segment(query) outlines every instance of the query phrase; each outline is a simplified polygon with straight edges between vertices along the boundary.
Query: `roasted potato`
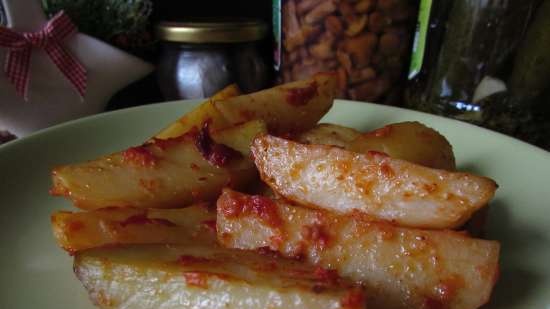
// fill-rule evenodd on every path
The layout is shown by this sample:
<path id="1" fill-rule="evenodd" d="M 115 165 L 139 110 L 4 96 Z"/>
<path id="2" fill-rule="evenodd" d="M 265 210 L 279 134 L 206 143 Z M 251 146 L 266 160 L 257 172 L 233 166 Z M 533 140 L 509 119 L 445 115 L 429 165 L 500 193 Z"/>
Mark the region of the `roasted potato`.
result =
<path id="1" fill-rule="evenodd" d="M 382 153 L 374 152 L 363 154 L 347 151 L 338 147 L 319 145 L 307 145 L 268 135 L 256 137 L 252 145 L 252 153 L 261 177 L 273 190 L 285 197 L 300 204 L 316 208 L 326 209 L 341 213 L 348 213 L 358 211 L 370 216 L 405 226 L 427 228 L 455 228 L 460 226 L 470 218 L 473 213 L 485 205 L 493 196 L 497 186 L 493 180 L 474 175 L 428 168 L 405 161 L 392 158 Z"/>
<path id="2" fill-rule="evenodd" d="M 194 127 L 200 126 L 204 121 L 211 121 L 211 129 L 219 129 L 256 119 L 264 120 L 267 124 L 270 131 L 279 134 L 301 132 L 311 128 L 318 122 L 331 107 L 336 89 L 336 76 L 328 73 L 319 73 L 312 78 L 279 86 L 254 93 L 239 96 L 238 88 L 228 87 L 212 98 L 206 101 L 155 136 L 162 139 L 179 136 Z"/>
<path id="3" fill-rule="evenodd" d="M 354 140 L 361 136 L 361 132 L 351 128 L 334 124 L 322 123 L 324 124 L 319 124 L 313 128 L 297 136 L 296 141 L 307 144 L 317 144 L 332 145 L 348 149 Z"/>
<path id="4" fill-rule="evenodd" d="M 269 131 L 275 134 L 282 134 L 303 132 L 314 127 L 318 122 L 332 106 L 336 88 L 337 79 L 334 74 L 320 73 L 309 79 L 286 84 L 258 92 L 213 102 L 214 107 L 232 124 L 240 123 L 255 119 L 265 120 Z"/>
<path id="5" fill-rule="evenodd" d="M 250 149 L 251 143 L 257 135 L 267 131 L 266 124 L 261 120 L 253 120 L 224 129 L 213 132 L 212 137 L 216 142 L 227 146 L 240 152 L 244 157 L 249 158 L 251 153 Z"/>
<path id="6" fill-rule="evenodd" d="M 187 114 L 142 145 L 84 163 L 54 168 L 52 194 L 65 196 L 86 212 L 57 212 L 52 215 L 52 226 L 57 243 L 75 257 L 74 269 L 95 304 L 102 308 L 164 308 L 343 308 L 424 309 L 428 308 L 475 309 L 487 302 L 497 277 L 499 246 L 497 242 L 471 238 L 464 233 L 448 230 L 459 227 L 492 198 L 497 186 L 491 179 L 454 171 L 455 165 L 452 148 L 446 139 L 434 130 L 416 122 L 395 123 L 365 134 L 336 124 L 315 125 L 330 108 L 337 89 L 336 75 L 321 73 L 309 79 L 238 97 L 238 88 L 228 87 Z M 262 195 L 248 195 L 233 190 L 245 191 Z M 217 199 L 216 212 L 210 205 Z M 294 139 L 287 140 L 267 133 Z"/>
<path id="7" fill-rule="evenodd" d="M 76 212 L 60 211 L 53 214 L 51 220 L 54 235 L 60 247 L 72 254 L 79 251 L 92 248 L 107 246 L 130 244 L 188 244 L 199 240 L 204 244 L 208 243 L 215 244 L 216 211 L 209 211 L 207 203 L 179 209 L 150 209 L 128 208 L 106 208 L 84 212 Z"/>
<path id="8" fill-rule="evenodd" d="M 335 269 L 342 276 L 350 278 L 365 285 L 368 298 L 368 308 L 402 309 L 419 308 L 475 309 L 488 301 L 498 274 L 499 246 L 497 242 L 470 238 L 461 232 L 412 229 L 399 227 L 383 222 L 374 222 L 358 213 L 343 215 L 296 206 L 282 199 L 272 199 L 262 196 L 252 196 L 225 189 L 217 203 L 217 232 L 220 243 L 227 247 L 250 250 L 267 247 L 287 257 L 301 259 L 319 266 Z"/>
<path id="9" fill-rule="evenodd" d="M 313 128 L 297 136 L 296 141 L 307 144 L 313 144 L 334 145 L 352 151 L 360 153 L 367 153 L 370 151 L 376 151 L 383 152 L 394 158 L 405 160 L 414 163 L 433 168 L 449 170 L 455 170 L 455 160 L 452 147 L 445 137 L 440 134 L 435 130 L 424 125 L 418 122 L 403 122 L 388 125 L 370 132 L 362 133 L 354 129 L 334 124 L 320 124 Z"/>
<path id="10" fill-rule="evenodd" d="M 88 162 L 58 167 L 53 170 L 53 180 L 54 186 L 51 192 L 55 195 L 61 195 L 71 199 L 79 209 L 96 209 L 106 207 L 171 208 L 186 206 L 196 201 L 215 200 L 225 185 L 241 189 L 256 178 L 257 173 L 249 157 L 249 145 L 254 136 L 265 131 L 265 127 L 260 121 L 252 121 L 241 125 L 210 134 L 207 126 L 194 134 L 185 134 L 179 137 L 165 140 L 156 139 L 141 146 L 135 147 Z M 224 143 L 237 149 L 226 147 Z"/>
<path id="11" fill-rule="evenodd" d="M 91 299 L 99 308 L 166 309 L 247 309 L 270 308 L 335 309 L 339 308 L 354 309 L 365 309 L 365 295 L 361 289 L 338 277 L 331 271 L 320 268 L 315 268 L 299 262 L 257 253 L 196 244 L 184 246 L 150 245 L 132 246 L 86 250 L 76 254 L 74 265 L 75 273 L 89 293 Z"/>
<path id="12" fill-rule="evenodd" d="M 236 84 L 231 84 L 212 96 L 190 112 L 186 114 L 173 123 L 168 126 L 160 132 L 156 134 L 155 138 L 161 139 L 165 139 L 177 137 L 189 131 L 194 127 L 200 127 L 205 121 L 210 121 L 212 128 L 219 129 L 228 126 L 228 123 L 222 115 L 213 107 L 212 102 L 218 100 L 222 100 L 240 95 L 241 91 Z"/>
<path id="13" fill-rule="evenodd" d="M 402 122 L 388 125 L 370 132 L 363 134 L 353 141 L 347 149 L 355 152 L 366 153 L 369 151 L 376 151 L 383 152 L 392 157 L 408 161 L 425 166 L 433 168 L 449 170 L 451 171 L 456 169 L 454 156 L 452 147 L 445 137 L 440 134 L 435 130 L 424 125 L 418 122 Z"/>

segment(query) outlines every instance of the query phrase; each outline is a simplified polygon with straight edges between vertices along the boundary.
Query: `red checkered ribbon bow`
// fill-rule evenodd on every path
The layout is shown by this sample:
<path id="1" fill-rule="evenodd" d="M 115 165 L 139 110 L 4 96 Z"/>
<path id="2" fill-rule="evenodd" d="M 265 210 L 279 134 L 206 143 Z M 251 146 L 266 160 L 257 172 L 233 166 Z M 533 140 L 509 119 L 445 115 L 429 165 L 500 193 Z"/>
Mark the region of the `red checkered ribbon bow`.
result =
<path id="1" fill-rule="evenodd" d="M 0 27 L 0 46 L 8 48 L 8 50 L 5 61 L 5 72 L 10 82 L 14 84 L 16 92 L 28 100 L 29 69 L 31 52 L 33 47 L 42 48 L 49 56 L 51 60 L 76 89 L 83 99 L 86 90 L 87 76 L 86 70 L 83 65 L 64 48 L 61 43 L 64 39 L 77 32 L 77 29 L 68 16 L 62 12 L 58 12 L 40 31 L 27 33 L 18 33 L 6 27 Z"/>

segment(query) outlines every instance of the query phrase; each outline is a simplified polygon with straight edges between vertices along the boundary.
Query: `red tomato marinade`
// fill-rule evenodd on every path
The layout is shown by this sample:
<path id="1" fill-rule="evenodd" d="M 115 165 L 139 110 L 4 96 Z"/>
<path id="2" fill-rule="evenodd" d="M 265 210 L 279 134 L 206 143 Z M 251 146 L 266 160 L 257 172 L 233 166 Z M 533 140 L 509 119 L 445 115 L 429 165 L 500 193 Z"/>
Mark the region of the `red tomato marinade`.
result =
<path id="1" fill-rule="evenodd" d="M 141 145 L 143 146 L 131 147 L 126 150 L 122 152 L 123 160 L 126 162 L 131 162 L 144 167 L 153 167 L 157 164 L 157 159 L 153 153 L 145 145 Z"/>
<path id="2" fill-rule="evenodd" d="M 200 223 L 209 230 L 214 232 L 214 234 L 217 230 L 216 220 L 206 220 Z"/>
<path id="3" fill-rule="evenodd" d="M 450 302 L 456 295 L 458 290 L 464 288 L 465 284 L 464 279 L 459 275 L 453 275 L 441 281 L 435 288 L 436 295 L 438 299 L 439 299 L 443 302 Z"/>
<path id="4" fill-rule="evenodd" d="M 425 309 L 445 309 L 445 306 L 443 302 L 437 299 L 430 297 L 426 297 L 422 305 L 422 308 Z"/>
<path id="5" fill-rule="evenodd" d="M 366 133 L 364 134 L 370 136 L 375 137 L 385 137 L 391 134 L 392 130 L 393 130 L 392 125 L 388 125 Z"/>
<path id="6" fill-rule="evenodd" d="M 329 241 L 329 236 L 322 225 L 318 224 L 306 226 L 302 226 L 301 235 L 304 240 L 308 241 L 308 242 L 316 247 L 321 250 L 325 249 L 328 245 Z"/>
<path id="7" fill-rule="evenodd" d="M 53 187 L 49 190 L 49 194 L 53 196 L 69 196 L 70 194 L 70 190 L 63 185 L 63 184 L 58 181 L 54 181 Z M 56 178 L 57 171 L 55 171 L 55 169 L 52 173 L 52 177 L 53 175 L 55 180 Z"/>
<path id="8" fill-rule="evenodd" d="M 338 282 L 340 278 L 336 270 L 328 269 L 322 268 L 324 267 L 317 266 L 314 271 L 314 275 L 317 279 L 325 282 L 334 284 Z"/>
<path id="9" fill-rule="evenodd" d="M 272 249 L 269 247 L 261 247 L 257 249 L 256 252 L 261 255 L 270 257 L 271 258 L 281 258 L 283 257 L 279 251 L 276 251 Z"/>
<path id="10" fill-rule="evenodd" d="M 369 154 L 367 155 L 376 156 L 389 157 L 389 155 L 387 153 L 379 151 L 371 150 L 370 149 L 367 153 Z"/>
<path id="11" fill-rule="evenodd" d="M 307 86 L 303 88 L 287 89 L 286 98 L 286 102 L 292 105 L 297 106 L 301 106 L 306 104 L 314 97 L 318 94 L 318 86 L 316 81 L 313 81 Z"/>
<path id="12" fill-rule="evenodd" d="M 198 132 L 197 128 L 193 127 L 187 132 L 179 136 L 169 138 L 161 139 L 157 138 L 153 138 L 149 143 L 158 147 L 163 150 L 166 150 L 187 140 L 193 140 L 197 134 Z"/>
<path id="13" fill-rule="evenodd" d="M 208 279 L 206 274 L 197 272 L 187 272 L 183 274 L 187 285 L 205 289 L 209 288 L 208 287 Z"/>
<path id="14" fill-rule="evenodd" d="M 282 221 L 278 214 L 276 204 L 269 198 L 264 196 L 256 195 L 250 196 L 236 192 L 232 192 L 228 193 L 224 193 L 218 201 L 218 205 L 223 215 L 228 218 L 235 218 L 244 215 L 253 215 L 258 217 L 266 224 L 272 227 L 279 227 L 282 225 Z"/>
<path id="15" fill-rule="evenodd" d="M 67 222 L 67 228 L 68 232 L 73 233 L 81 230 L 85 228 L 85 223 L 81 221 L 77 220 L 75 221 L 71 221 Z"/>
<path id="16" fill-rule="evenodd" d="M 380 172 L 386 179 L 390 179 L 394 177 L 395 175 L 395 173 L 389 164 L 385 161 L 380 164 Z"/>
<path id="17" fill-rule="evenodd" d="M 358 289 L 354 289 L 346 294 L 341 300 L 341 304 L 343 308 L 351 309 L 355 309 L 362 308 L 366 299 L 366 295 L 365 294 L 362 290 Z"/>
<path id="18" fill-rule="evenodd" d="M 229 163 L 230 160 L 234 158 L 239 158 L 243 156 L 240 153 L 233 149 L 225 145 L 216 143 L 210 136 L 208 127 L 210 122 L 206 121 L 201 128 L 196 136 L 195 145 L 204 158 L 212 164 L 218 167 L 222 167 Z"/>

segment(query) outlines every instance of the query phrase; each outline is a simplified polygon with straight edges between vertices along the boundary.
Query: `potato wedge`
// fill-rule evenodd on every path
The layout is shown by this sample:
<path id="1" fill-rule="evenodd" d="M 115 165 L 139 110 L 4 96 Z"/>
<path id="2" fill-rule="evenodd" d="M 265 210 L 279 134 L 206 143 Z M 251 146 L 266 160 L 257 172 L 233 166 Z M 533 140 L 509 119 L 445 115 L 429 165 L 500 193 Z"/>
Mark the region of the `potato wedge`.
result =
<path id="1" fill-rule="evenodd" d="M 76 256 L 74 264 L 75 273 L 89 293 L 91 299 L 99 308 L 166 309 L 245 309 L 270 308 L 335 309 L 339 308 L 356 309 L 365 309 L 365 298 L 361 289 L 341 280 L 332 280 L 331 272 L 318 268 L 311 267 L 299 262 L 271 256 L 263 256 L 257 253 L 209 246 L 168 246 L 142 245 L 116 248 L 94 249 L 80 252 Z"/>
<path id="2" fill-rule="evenodd" d="M 156 134 L 155 138 L 162 139 L 174 138 L 182 135 L 190 131 L 194 127 L 199 128 L 205 122 L 210 120 L 212 128 L 219 129 L 228 126 L 228 124 L 224 117 L 213 107 L 212 102 L 216 100 L 222 100 L 240 95 L 241 91 L 236 84 L 231 84 L 212 96 L 190 112 L 186 114 L 173 123 L 169 125 L 163 130 Z"/>
<path id="3" fill-rule="evenodd" d="M 275 134 L 297 133 L 310 129 L 322 118 L 332 105 L 337 86 L 337 79 L 335 74 L 321 73 L 315 75 L 310 79 L 289 83 L 258 92 L 213 102 L 214 107 L 232 124 L 244 122 L 255 119 L 265 120 L 269 131 Z"/>
<path id="4" fill-rule="evenodd" d="M 451 144 L 447 140 L 447 139 L 435 130 L 424 125 L 418 122 L 403 122 L 388 125 L 370 132 L 363 134 L 353 141 L 349 147 L 348 150 L 360 153 L 366 153 L 373 150 L 383 152 L 392 157 L 404 160 L 432 168 L 443 169 L 452 171 L 456 169 L 455 160 Z"/>
<path id="5" fill-rule="evenodd" d="M 278 193 L 291 200 L 310 207 L 326 209 L 342 213 L 358 211 L 376 218 L 393 222 L 405 226 L 427 228 L 455 228 L 460 226 L 470 218 L 473 213 L 485 205 L 494 195 L 497 186 L 493 180 L 475 175 L 428 168 L 375 152 L 360 154 L 325 145 L 306 145 L 268 135 L 256 137 L 252 146 L 252 152 L 262 180 Z"/>
<path id="6" fill-rule="evenodd" d="M 223 144 L 240 152 L 244 157 L 249 158 L 251 153 L 250 147 L 251 143 L 257 135 L 268 131 L 267 130 L 265 122 L 261 120 L 253 120 L 244 123 L 213 132 L 212 137 L 215 141 L 215 142 Z"/>
<path id="7" fill-rule="evenodd" d="M 61 211 L 54 213 L 51 217 L 52 228 L 58 244 L 62 248 L 72 254 L 82 250 L 99 247 L 129 244 L 188 244 L 198 241 L 202 243 L 215 243 L 215 233 L 216 215 L 215 211 L 209 211 L 207 203 L 179 209 L 106 208 L 84 212 L 73 212 Z"/>
<path id="8" fill-rule="evenodd" d="M 455 170 L 455 160 L 452 147 L 446 138 L 433 129 L 418 122 L 403 122 L 388 125 L 370 132 L 362 133 L 354 129 L 334 124 L 321 124 L 297 136 L 296 141 L 306 144 L 334 145 L 348 150 L 360 153 L 367 153 L 371 151 L 383 152 L 394 158 L 401 159 L 428 167 L 449 170 Z"/>
<path id="9" fill-rule="evenodd" d="M 212 133 L 210 140 L 207 128 L 196 134 L 186 134 L 176 138 L 165 140 L 156 139 L 141 146 L 129 148 L 128 150 L 99 158 L 89 162 L 58 167 L 53 170 L 53 187 L 52 194 L 64 196 L 71 199 L 79 209 L 95 209 L 107 207 L 168 208 L 183 207 L 194 202 L 215 200 L 223 187 L 228 185 L 235 188 L 242 188 L 256 178 L 257 173 L 248 156 L 250 142 L 254 136 L 265 131 L 265 126 L 256 120 L 226 130 Z M 218 143 L 223 142 L 239 149 L 240 153 Z M 243 136 L 250 139 L 244 141 Z"/>
<path id="10" fill-rule="evenodd" d="M 349 149 L 353 141 L 360 137 L 362 133 L 354 129 L 334 124 L 324 123 L 317 125 L 313 128 L 297 136 L 296 141 L 306 144 L 315 144 L 332 145 L 344 148 L 345 149 Z"/>
<path id="11" fill-rule="evenodd" d="M 368 308 L 402 309 L 419 308 L 475 309 L 488 301 L 498 274 L 499 246 L 497 242 L 470 238 L 459 232 L 414 229 L 397 227 L 387 223 L 371 221 L 357 213 L 352 215 L 338 215 L 325 211 L 310 209 L 293 205 L 281 199 L 270 199 L 266 197 L 248 195 L 225 189 L 217 203 L 217 227 L 218 239 L 224 246 L 247 250 L 268 247 L 287 257 L 303 259 L 308 262 L 338 271 L 340 275 L 364 284 L 368 297 Z"/>

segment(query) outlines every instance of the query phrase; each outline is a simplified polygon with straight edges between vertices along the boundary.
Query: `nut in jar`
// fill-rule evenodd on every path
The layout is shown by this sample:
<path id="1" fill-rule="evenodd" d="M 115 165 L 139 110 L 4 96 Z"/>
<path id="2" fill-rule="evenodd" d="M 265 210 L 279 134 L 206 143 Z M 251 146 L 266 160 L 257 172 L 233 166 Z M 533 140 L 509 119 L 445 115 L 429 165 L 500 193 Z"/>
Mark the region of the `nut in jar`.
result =
<path id="1" fill-rule="evenodd" d="M 414 30 L 414 23 L 416 16 L 417 1 L 406 0 L 275 0 L 275 11 L 281 15 L 274 17 L 276 37 L 278 43 L 277 60 L 280 82 L 286 82 L 303 79 L 317 72 L 326 71 L 336 71 L 339 77 L 340 97 L 363 101 L 378 102 L 394 104 L 399 102 L 410 53 L 410 45 Z"/>

